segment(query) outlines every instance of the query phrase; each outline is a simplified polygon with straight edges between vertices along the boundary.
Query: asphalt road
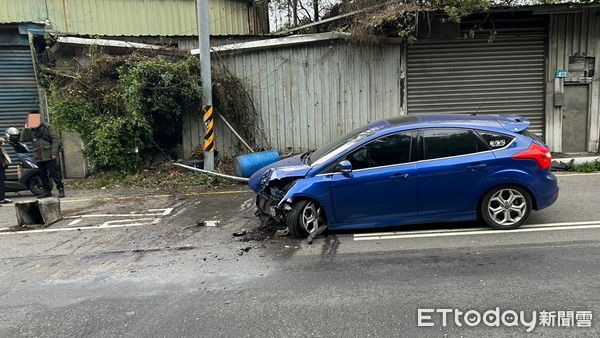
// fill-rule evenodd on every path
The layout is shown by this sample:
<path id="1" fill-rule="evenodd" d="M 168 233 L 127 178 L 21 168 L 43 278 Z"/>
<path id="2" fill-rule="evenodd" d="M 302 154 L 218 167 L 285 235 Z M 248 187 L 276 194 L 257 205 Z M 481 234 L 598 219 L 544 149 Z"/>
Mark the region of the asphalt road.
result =
<path id="1" fill-rule="evenodd" d="M 319 238 L 311 245 L 290 239 L 248 237 L 245 242 L 231 236 L 231 232 L 256 225 L 248 201 L 252 195 L 245 193 L 223 195 L 217 204 L 215 196 L 198 196 L 186 204 L 165 199 L 160 202 L 174 211 L 158 224 L 101 229 L 0 235 L 0 336 L 300 336 L 466 336 L 600 336 L 600 215 L 598 211 L 600 175 L 560 176 L 561 194 L 556 206 L 535 214 L 521 231 L 495 232 L 476 224 L 447 224 L 355 233 L 338 233 Z M 469 325 L 459 316 L 459 326 L 450 315 L 445 327 L 439 312 L 422 321 L 434 326 L 418 327 L 418 309 L 441 309 L 483 312 L 496 309 L 500 315 L 515 311 L 529 321 L 535 310 L 536 328 L 517 322 L 516 326 Z M 189 224 L 199 217 L 217 217 L 224 222 L 220 228 L 190 228 Z M 561 322 L 567 327 L 558 327 L 558 311 L 573 311 L 581 319 Z M 554 312 L 555 327 L 543 327 L 539 320 L 541 311 Z M 206 206 L 215 203 L 229 212 L 206 213 Z M 592 311 L 591 327 L 576 327 L 585 324 L 586 311 Z M 154 200 L 153 209 L 162 206 Z M 513 323 L 509 314 L 505 322 Z"/>

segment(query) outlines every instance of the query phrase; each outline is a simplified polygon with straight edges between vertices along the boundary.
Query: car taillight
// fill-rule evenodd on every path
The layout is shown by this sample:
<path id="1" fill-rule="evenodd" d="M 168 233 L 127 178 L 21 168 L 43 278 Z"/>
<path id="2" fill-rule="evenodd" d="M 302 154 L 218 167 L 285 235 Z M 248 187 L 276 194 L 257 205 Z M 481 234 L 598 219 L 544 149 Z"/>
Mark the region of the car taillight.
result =
<path id="1" fill-rule="evenodd" d="M 528 149 L 522 152 L 518 153 L 513 156 L 514 159 L 523 160 L 534 160 L 542 170 L 548 169 L 551 165 L 552 157 L 549 149 L 545 147 L 534 142 Z"/>

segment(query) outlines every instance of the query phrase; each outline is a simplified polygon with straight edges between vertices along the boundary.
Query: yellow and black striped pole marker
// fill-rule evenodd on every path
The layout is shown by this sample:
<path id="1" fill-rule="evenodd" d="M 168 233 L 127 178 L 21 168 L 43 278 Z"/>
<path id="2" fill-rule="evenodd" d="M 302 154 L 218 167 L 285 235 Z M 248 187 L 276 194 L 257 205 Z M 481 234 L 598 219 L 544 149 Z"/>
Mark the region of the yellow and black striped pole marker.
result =
<path id="1" fill-rule="evenodd" d="M 214 160 L 215 140 L 214 119 L 213 108 L 210 104 L 204 106 L 203 110 L 204 132 L 204 141 L 203 146 L 204 152 L 203 157 L 205 170 L 214 171 Z"/>
<path id="2" fill-rule="evenodd" d="M 214 121 L 214 114 L 213 107 L 209 105 L 204 107 L 204 112 L 203 117 L 205 129 L 204 136 L 204 151 L 214 153 L 215 144 Z"/>

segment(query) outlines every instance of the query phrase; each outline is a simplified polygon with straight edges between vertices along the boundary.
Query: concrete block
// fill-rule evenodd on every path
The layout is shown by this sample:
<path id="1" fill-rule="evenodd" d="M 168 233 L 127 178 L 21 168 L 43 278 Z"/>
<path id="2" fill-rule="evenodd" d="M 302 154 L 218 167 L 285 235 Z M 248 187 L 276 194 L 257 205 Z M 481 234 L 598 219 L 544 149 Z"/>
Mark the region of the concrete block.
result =
<path id="1" fill-rule="evenodd" d="M 60 200 L 56 198 L 45 198 L 40 200 L 24 201 L 15 203 L 15 207 L 17 222 L 18 226 L 32 228 L 47 227 L 63 218 L 62 216 L 60 204 Z"/>
<path id="2" fill-rule="evenodd" d="M 87 163 L 83 150 L 83 143 L 78 133 L 63 131 L 61 134 L 61 139 L 63 147 L 63 156 L 62 160 L 63 168 L 63 173 L 65 178 L 82 178 L 86 176 L 88 172 Z"/>

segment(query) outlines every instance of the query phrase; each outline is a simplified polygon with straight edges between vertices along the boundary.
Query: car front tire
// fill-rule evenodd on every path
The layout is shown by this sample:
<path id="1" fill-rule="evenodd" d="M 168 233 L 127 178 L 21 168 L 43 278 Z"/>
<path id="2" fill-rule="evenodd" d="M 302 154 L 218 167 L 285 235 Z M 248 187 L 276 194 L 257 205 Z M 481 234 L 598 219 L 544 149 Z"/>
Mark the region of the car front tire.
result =
<path id="1" fill-rule="evenodd" d="M 324 209 L 316 202 L 311 200 L 300 200 L 292 204 L 291 209 L 287 212 L 286 219 L 287 226 L 291 235 L 297 238 L 305 238 L 309 236 L 309 234 L 315 231 L 321 226 L 326 225 Z"/>
<path id="2" fill-rule="evenodd" d="M 509 185 L 505 185 L 491 189 L 484 197 L 481 203 L 480 210 L 480 214 L 483 220 L 492 228 L 502 230 L 506 230 L 515 229 L 521 226 L 527 220 L 532 208 L 532 202 L 531 197 L 528 191 L 522 187 Z"/>

